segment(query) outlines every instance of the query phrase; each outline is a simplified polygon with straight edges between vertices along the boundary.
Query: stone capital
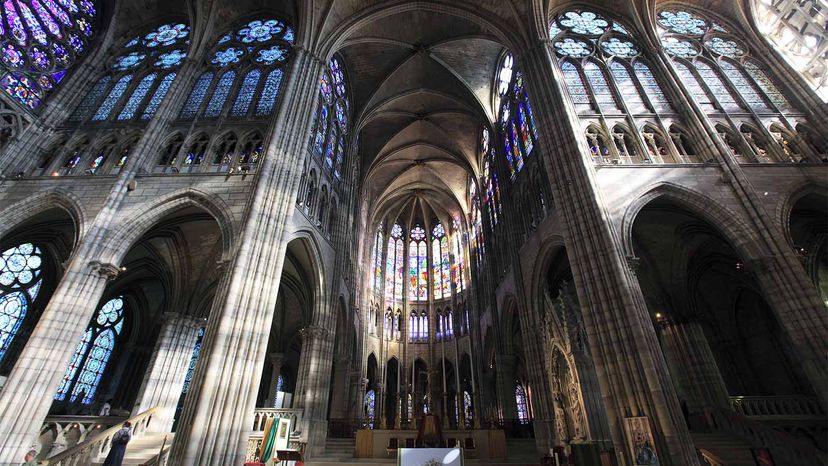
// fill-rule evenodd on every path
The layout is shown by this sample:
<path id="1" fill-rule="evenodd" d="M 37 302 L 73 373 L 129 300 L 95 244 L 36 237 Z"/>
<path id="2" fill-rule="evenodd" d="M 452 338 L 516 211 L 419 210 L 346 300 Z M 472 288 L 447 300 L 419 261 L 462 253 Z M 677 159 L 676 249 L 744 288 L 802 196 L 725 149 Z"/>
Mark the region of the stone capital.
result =
<path id="1" fill-rule="evenodd" d="M 642 259 L 636 256 L 632 255 L 627 255 L 626 257 L 627 265 L 629 269 L 632 273 L 637 275 L 642 266 Z"/>
<path id="2" fill-rule="evenodd" d="M 284 361 L 285 357 L 284 353 L 269 353 L 268 356 L 269 361 L 270 361 L 273 366 L 281 366 Z"/>
<path id="3" fill-rule="evenodd" d="M 329 332 L 328 330 L 322 327 L 316 326 L 309 326 L 300 330 L 300 334 L 304 342 L 305 341 L 309 341 L 327 336 Z"/>
<path id="4" fill-rule="evenodd" d="M 95 272 L 102 278 L 104 278 L 108 281 L 115 280 L 122 270 L 121 268 L 113 264 L 109 263 L 102 263 L 98 261 L 89 261 L 89 266 L 93 272 Z"/>
<path id="5" fill-rule="evenodd" d="M 185 314 L 180 312 L 168 311 L 169 312 L 164 312 L 162 317 L 165 325 L 177 325 L 196 329 L 205 325 L 206 323 L 206 319 Z"/>

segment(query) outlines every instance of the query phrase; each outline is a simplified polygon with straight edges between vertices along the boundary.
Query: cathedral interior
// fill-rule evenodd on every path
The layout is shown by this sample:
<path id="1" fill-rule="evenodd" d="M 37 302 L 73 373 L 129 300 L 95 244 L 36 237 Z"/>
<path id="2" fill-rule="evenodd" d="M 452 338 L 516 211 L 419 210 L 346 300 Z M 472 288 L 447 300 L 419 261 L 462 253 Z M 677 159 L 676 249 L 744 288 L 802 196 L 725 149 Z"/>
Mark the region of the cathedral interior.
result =
<path id="1" fill-rule="evenodd" d="M 312 464 L 394 464 L 401 448 L 461 446 L 469 464 L 644 465 L 827 465 L 828 421 L 828 1 L 816 0 L 3 0 L 0 11 L 0 465 L 18 465 L 32 449 L 41 465 L 102 464 L 114 432 L 128 419 L 134 429 L 124 465 L 272 465 L 279 425 L 288 449 Z"/>

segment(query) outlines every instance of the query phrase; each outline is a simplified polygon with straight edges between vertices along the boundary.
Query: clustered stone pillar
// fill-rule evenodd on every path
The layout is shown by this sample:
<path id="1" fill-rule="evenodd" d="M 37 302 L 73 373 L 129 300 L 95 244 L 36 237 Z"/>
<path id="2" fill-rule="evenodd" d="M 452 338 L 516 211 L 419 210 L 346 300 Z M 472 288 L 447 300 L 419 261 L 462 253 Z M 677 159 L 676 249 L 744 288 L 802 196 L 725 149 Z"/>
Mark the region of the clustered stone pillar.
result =
<path id="1" fill-rule="evenodd" d="M 497 398 L 500 403 L 500 416 L 505 419 L 517 419 L 517 407 L 515 395 L 515 377 L 514 370 L 516 359 L 515 355 L 499 354 L 495 356 L 497 387 Z"/>
<path id="2" fill-rule="evenodd" d="M 669 362 L 670 371 L 680 397 L 684 399 L 691 411 L 697 412 L 706 407 L 729 408 L 727 389 L 705 335 L 702 327 L 698 322 L 688 321 L 674 321 L 666 318 L 659 323 L 661 327 L 661 341 L 665 356 Z"/>
<path id="3" fill-rule="evenodd" d="M 67 366 L 95 311 L 108 282 L 118 276 L 119 268 L 111 264 L 84 261 L 81 257 L 74 257 L 42 314 L 28 342 L 8 378 L 8 382 L 0 393 L 0 465 L 18 465 L 28 449 L 36 440 Z"/>
<path id="4" fill-rule="evenodd" d="M 131 415 L 136 415 L 152 408 L 158 408 L 148 429 L 154 432 L 171 432 L 176 409 L 182 390 L 194 347 L 197 341 L 200 327 L 205 324 L 204 320 L 176 313 L 165 313 L 161 331 Z"/>
<path id="5" fill-rule="evenodd" d="M 266 358 L 269 331 L 273 318 L 287 245 L 285 236 L 288 217 L 295 207 L 295 197 L 306 152 L 307 136 L 318 96 L 318 81 L 324 62 L 297 45 L 285 82 L 278 114 L 267 132 L 265 155 L 256 174 L 257 181 L 232 261 L 211 311 L 200 358 L 171 450 L 170 464 L 226 465 L 243 463 L 262 371 Z"/>
<path id="6" fill-rule="evenodd" d="M 268 356 L 272 369 L 271 374 L 271 380 L 267 399 L 268 407 L 274 407 L 276 401 L 278 385 L 278 380 L 280 376 L 282 366 L 284 362 L 284 353 L 270 353 Z"/>
<path id="7" fill-rule="evenodd" d="M 646 416 L 653 431 L 653 436 L 660 459 L 665 465 L 692 465 L 699 461 L 686 425 L 638 283 L 624 256 L 620 240 L 611 225 L 606 207 L 596 184 L 594 166 L 577 117 L 567 112 L 565 81 L 557 67 L 548 42 L 538 41 L 518 55 L 537 117 L 544 165 L 554 190 L 556 206 L 566 226 L 565 242 L 574 277 L 584 294 L 582 299 L 585 325 L 600 384 L 616 454 L 625 465 L 631 458 L 624 418 Z"/>
<path id="8" fill-rule="evenodd" d="M 303 345 L 300 366 L 300 379 L 302 383 L 301 392 L 298 386 L 296 395 L 299 399 L 295 406 L 304 408 L 302 425 L 303 437 L 308 441 L 308 448 L 305 455 L 313 456 L 324 451 L 327 434 L 327 405 L 330 386 L 330 377 L 333 348 L 333 339 L 330 332 L 324 328 L 316 326 L 311 326 L 302 330 Z"/>

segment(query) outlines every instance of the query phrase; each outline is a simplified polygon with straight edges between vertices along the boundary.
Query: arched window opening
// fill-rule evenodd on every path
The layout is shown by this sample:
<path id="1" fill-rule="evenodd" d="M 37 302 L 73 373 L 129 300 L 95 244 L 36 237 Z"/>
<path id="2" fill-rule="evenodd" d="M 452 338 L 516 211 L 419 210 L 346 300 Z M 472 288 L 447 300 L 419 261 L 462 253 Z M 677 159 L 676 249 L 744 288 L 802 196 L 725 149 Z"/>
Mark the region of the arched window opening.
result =
<path id="1" fill-rule="evenodd" d="M 470 393 L 467 390 L 463 390 L 463 408 L 465 424 L 466 428 L 471 428 L 473 424 L 473 413 L 472 398 Z"/>
<path id="2" fill-rule="evenodd" d="M 465 288 L 465 254 L 461 244 L 462 242 L 459 222 L 456 222 L 454 226 L 454 232 L 452 235 L 452 254 L 453 258 L 452 265 L 452 275 L 456 293 L 461 293 Z"/>
<path id="3" fill-rule="evenodd" d="M 394 324 L 394 317 L 390 306 L 386 311 L 384 318 L 383 325 L 383 335 L 386 340 L 391 340 L 393 334 Z"/>
<path id="4" fill-rule="evenodd" d="M 317 216 L 316 218 L 317 226 L 321 226 L 327 212 L 328 202 L 328 193 L 327 186 L 323 185 L 320 199 L 319 208 L 317 211 Z"/>
<path id="5" fill-rule="evenodd" d="M 60 175 L 68 175 L 75 172 L 75 168 L 80 165 L 82 158 L 85 154 L 89 145 L 89 141 L 86 137 L 75 144 L 73 149 L 70 150 L 59 172 Z"/>
<path id="6" fill-rule="evenodd" d="M 672 112 L 671 107 L 649 67 L 643 60 L 641 49 L 623 25 L 592 11 L 569 10 L 560 14 L 550 23 L 549 31 L 571 98 L 580 114 L 600 109 L 604 113 L 618 113 L 623 111 L 622 101 L 631 114 L 655 112 Z M 597 107 L 593 108 L 593 99 Z"/>
<path id="7" fill-rule="evenodd" d="M 123 296 L 119 296 L 108 301 L 98 310 L 78 345 L 62 380 L 54 399 L 58 401 L 67 401 L 71 403 L 81 403 L 87 405 L 92 403 L 103 375 L 123 329 L 124 321 L 124 303 Z"/>
<path id="8" fill-rule="evenodd" d="M 375 414 L 375 393 L 373 389 L 369 389 L 365 395 L 364 404 L 364 411 L 365 421 L 368 428 L 372 429 L 374 428 Z"/>
<path id="9" fill-rule="evenodd" d="M 444 329 L 444 333 L 445 337 L 449 339 L 454 337 L 454 333 L 453 312 L 451 308 L 447 308 L 443 317 L 444 321 L 443 327 Z"/>
<path id="10" fill-rule="evenodd" d="M 743 137 L 755 155 L 756 159 L 760 162 L 771 163 L 775 161 L 772 152 L 769 147 L 769 142 L 763 135 L 759 133 L 752 127 L 748 125 L 742 125 L 740 130 Z"/>
<path id="11" fill-rule="evenodd" d="M 649 156 L 650 163 L 672 163 L 675 161 L 670 148 L 664 136 L 656 129 L 650 126 L 646 126 L 643 131 L 642 134 Z"/>
<path id="12" fill-rule="evenodd" d="M 426 231 L 418 225 L 410 231 L 409 254 L 409 300 L 414 301 L 426 301 L 428 298 L 428 259 L 426 237 Z"/>
<path id="13" fill-rule="evenodd" d="M 428 315 L 425 311 L 421 311 L 419 318 L 419 331 L 418 340 L 422 342 L 428 342 L 429 338 L 429 319 Z"/>
<path id="14" fill-rule="evenodd" d="M 784 128 L 777 124 L 770 127 L 771 134 L 777 143 L 782 149 L 784 160 L 797 163 L 803 159 L 803 154 L 797 142 L 792 134 Z"/>
<path id="15" fill-rule="evenodd" d="M 206 154 L 207 148 L 209 144 L 209 138 L 206 134 L 202 133 L 195 138 L 190 144 L 187 154 L 183 162 L 184 165 L 183 170 L 187 171 L 192 170 L 194 166 L 199 166 L 202 162 Z"/>
<path id="16" fill-rule="evenodd" d="M 201 349 L 205 332 L 205 328 L 200 326 L 196 341 L 192 351 L 184 381 L 181 394 L 184 395 L 188 393 L 192 380 Z"/>
<path id="17" fill-rule="evenodd" d="M 7 24 L 8 30 L 0 26 L 0 44 L 2 48 L 2 66 L 6 72 L 0 83 L 1 87 L 15 100 L 25 107 L 32 110 L 38 109 L 52 90 L 63 80 L 67 73 L 86 52 L 95 32 L 98 13 L 97 2 L 90 0 L 80 2 L 47 0 L 19 0 L 15 2 L 8 0 L 0 9 L 0 24 Z"/>
<path id="18" fill-rule="evenodd" d="M 680 156 L 684 157 L 686 161 L 695 162 L 699 162 L 696 152 L 685 131 L 681 128 L 671 124 L 670 131 L 670 137 Z"/>
<path id="19" fill-rule="evenodd" d="M 390 304 L 401 303 L 403 298 L 403 283 L 404 261 L 403 228 L 398 224 L 394 224 L 391 230 L 387 246 L 385 281 L 385 299 Z"/>
<path id="20" fill-rule="evenodd" d="M 638 144 L 628 130 L 624 127 L 620 125 L 616 125 L 613 129 L 613 137 L 619 156 L 621 163 L 630 164 L 642 163 L 644 159 L 642 157 L 638 148 Z"/>
<path id="21" fill-rule="evenodd" d="M 98 172 L 109 158 L 115 149 L 116 143 L 115 139 L 110 139 L 101 146 L 96 153 L 90 162 L 85 174 L 94 174 Z"/>
<path id="22" fill-rule="evenodd" d="M 4 358 L 21 327 L 38 295 L 43 283 L 43 253 L 39 247 L 31 243 L 23 243 L 4 251 L 0 256 L 0 362 Z"/>
<path id="23" fill-rule="evenodd" d="M 183 144 L 183 138 L 180 134 L 176 134 L 173 138 L 169 140 L 164 149 L 160 158 L 159 157 L 158 165 L 163 167 L 170 166 L 175 166 L 177 163 L 177 158 Z"/>
<path id="24" fill-rule="evenodd" d="M 373 267 L 373 273 L 371 282 L 373 291 L 379 294 L 382 290 L 382 275 L 383 253 L 383 227 L 381 223 L 377 229 L 375 237 L 375 243 L 373 249 L 371 263 Z"/>
<path id="25" fill-rule="evenodd" d="M 761 147 L 757 140 L 766 140 L 775 147 L 776 138 L 766 130 L 766 123 L 760 120 L 775 117 L 787 121 L 787 114 L 799 112 L 789 102 L 765 71 L 767 67 L 751 58 L 751 51 L 744 40 L 714 20 L 692 11 L 682 10 L 664 10 L 659 12 L 657 17 L 662 46 L 672 58 L 673 63 L 682 81 L 690 93 L 707 113 L 727 113 L 743 120 L 752 120 L 751 125 L 759 129 L 743 134 L 750 134 L 754 141 L 746 141 L 762 162 L 769 147 Z M 778 161 L 790 161 L 781 145 L 772 149 Z M 713 108 L 708 97 L 703 97 L 707 92 L 712 97 L 719 110 Z M 734 121 L 734 130 L 743 124 L 738 121 Z M 787 132 L 793 130 L 786 125 Z"/>
<path id="26" fill-rule="evenodd" d="M 773 49 L 778 50 L 790 65 L 804 77 L 824 102 L 828 102 L 828 67 L 824 62 L 828 39 L 825 34 L 828 15 L 825 5 L 815 1 L 754 0 L 752 4 L 755 18 L 763 37 L 768 40 Z"/>
<path id="27" fill-rule="evenodd" d="M 219 166 L 218 170 L 223 171 L 228 169 L 234 161 L 238 139 L 235 133 L 231 132 L 223 136 L 215 152 L 212 164 Z"/>
<path id="28" fill-rule="evenodd" d="M 523 385 L 519 382 L 517 382 L 515 388 L 515 398 L 516 402 L 517 410 L 518 421 L 523 424 L 529 423 L 529 415 L 526 391 Z"/>
<path id="29" fill-rule="evenodd" d="M 419 341 L 420 330 L 419 326 L 420 324 L 419 317 L 416 311 L 412 311 L 409 316 L 408 326 L 409 334 L 409 342 L 415 342 Z"/>
<path id="30" fill-rule="evenodd" d="M 448 239 L 445 230 L 442 225 L 438 223 L 432 230 L 432 274 L 434 299 L 449 299 L 451 295 L 450 263 L 448 244 Z"/>
<path id="31" fill-rule="evenodd" d="M 309 148 L 312 154 L 322 158 L 323 164 L 337 181 L 341 180 L 343 173 L 346 146 L 346 137 L 349 131 L 350 115 L 350 106 L 348 92 L 347 80 L 340 56 L 333 56 L 329 62 L 320 79 L 320 94 L 319 105 Z"/>
<path id="32" fill-rule="evenodd" d="M 721 124 L 717 124 L 715 128 L 721 139 L 728 148 L 732 156 L 736 157 L 737 161 L 743 155 L 740 145 L 737 138 L 729 128 Z"/>
<path id="33" fill-rule="evenodd" d="M 153 116 L 164 99 L 176 76 L 176 71 L 186 58 L 189 45 L 190 27 L 182 23 L 172 23 L 162 25 L 144 34 L 129 39 L 118 45 L 116 58 L 110 63 L 108 75 L 101 79 L 90 91 L 69 120 L 80 122 L 86 120 L 108 87 L 109 91 L 92 116 L 92 121 L 101 122 L 113 119 L 117 121 L 129 121 L 138 117 L 143 121 L 148 120 Z M 115 83 L 110 87 L 109 82 Z"/>
<path id="34" fill-rule="evenodd" d="M 507 52 L 503 58 L 498 73 L 499 80 L 511 75 L 511 81 L 508 86 L 499 86 L 500 113 L 499 118 L 501 136 L 504 144 L 504 153 L 513 180 L 522 169 L 526 161 L 536 146 L 539 135 L 529 99 L 528 92 L 525 88 L 523 75 L 519 70 L 515 69 L 512 54 Z"/>
<path id="35" fill-rule="evenodd" d="M 315 203 L 316 197 L 317 183 L 316 174 L 315 170 L 311 170 L 310 174 L 310 178 L 305 195 L 305 212 L 309 214 L 313 209 Z"/>
<path id="36" fill-rule="evenodd" d="M 481 144 L 481 157 L 483 164 L 482 183 L 485 188 L 483 201 L 487 208 L 492 228 L 497 225 L 499 216 L 501 212 L 500 193 L 498 179 L 494 169 L 494 156 L 495 152 L 494 148 L 490 143 L 490 134 L 488 128 L 484 127 L 482 131 Z"/>
<path id="37" fill-rule="evenodd" d="M 610 158 L 611 156 L 609 146 L 607 145 L 607 141 L 601 131 L 594 127 L 587 128 L 586 137 L 591 154 L 595 159 L 597 163 L 610 163 Z"/>
<path id="38" fill-rule="evenodd" d="M 435 338 L 436 341 L 442 341 L 444 338 L 444 319 L 442 310 L 438 308 L 436 312 L 436 316 L 435 327 L 436 327 Z"/>
<path id="39" fill-rule="evenodd" d="M 293 28 L 278 20 L 265 18 L 251 21 L 221 36 L 210 53 L 209 64 L 212 69 L 204 72 L 196 82 L 179 116 L 183 120 L 194 119 L 202 110 L 204 118 L 215 119 L 226 117 L 233 118 L 266 117 L 272 113 L 279 96 L 284 66 L 290 57 L 294 40 Z M 206 105 L 201 108 L 206 99 Z"/>
<path id="40" fill-rule="evenodd" d="M 397 309 L 395 314 L 394 327 L 394 338 L 398 341 L 402 341 L 403 317 L 401 309 Z"/>
<path id="41" fill-rule="evenodd" d="M 239 169 L 243 172 L 249 171 L 251 165 L 255 165 L 260 159 L 262 155 L 263 145 L 263 141 L 262 137 L 259 133 L 255 133 L 248 137 L 240 155 L 239 162 Z"/>

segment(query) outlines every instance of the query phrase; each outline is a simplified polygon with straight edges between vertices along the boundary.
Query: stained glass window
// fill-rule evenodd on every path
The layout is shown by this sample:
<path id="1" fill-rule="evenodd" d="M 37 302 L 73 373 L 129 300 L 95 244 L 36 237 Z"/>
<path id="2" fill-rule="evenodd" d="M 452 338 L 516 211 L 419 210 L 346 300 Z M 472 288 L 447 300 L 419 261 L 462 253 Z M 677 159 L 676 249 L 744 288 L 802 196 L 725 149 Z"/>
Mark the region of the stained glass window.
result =
<path id="1" fill-rule="evenodd" d="M 472 398 L 468 391 L 464 390 L 463 393 L 463 398 L 464 416 L 466 427 L 469 428 L 472 426 L 473 417 Z"/>
<path id="2" fill-rule="evenodd" d="M 374 291 L 379 292 L 382 286 L 382 267 L 383 259 L 382 255 L 383 235 L 383 229 L 381 224 L 376 234 L 376 239 L 373 252 L 372 262 L 374 269 L 372 282 Z"/>
<path id="3" fill-rule="evenodd" d="M 636 83 L 631 76 L 627 67 L 618 61 L 613 61 L 610 65 L 610 70 L 623 100 L 632 111 L 638 111 L 646 109 L 642 96 Z"/>
<path id="4" fill-rule="evenodd" d="M 124 319 L 124 306 L 123 297 L 117 297 L 106 302 L 96 313 L 90 325 L 78 345 L 73 357 L 55 396 L 55 400 L 62 401 L 69 397 L 70 403 L 78 401 L 83 404 L 92 404 L 101 379 L 104 373 L 123 327 Z"/>
<path id="5" fill-rule="evenodd" d="M 662 46 L 673 56 L 687 58 L 703 56 L 707 59 L 696 58 L 691 62 L 680 62 L 674 59 L 674 64 L 684 84 L 696 100 L 698 100 L 700 84 L 692 74 L 696 71 L 723 111 L 728 112 L 745 110 L 745 106 L 762 113 L 790 110 L 788 102 L 758 65 L 749 59 L 750 52 L 744 41 L 734 35 L 714 21 L 703 18 L 699 14 L 689 11 L 667 11 L 658 13 Z M 706 112 L 715 111 L 715 106 L 704 104 Z M 776 108 L 771 108 L 769 103 L 773 103 Z M 741 101 L 736 98 L 737 93 Z"/>
<path id="6" fill-rule="evenodd" d="M 320 77 L 320 101 L 316 119 L 314 123 L 315 130 L 309 148 L 313 154 L 323 157 L 325 167 L 334 175 L 334 179 L 340 181 L 343 169 L 349 118 L 349 107 L 345 74 L 339 58 L 334 55 Z"/>
<path id="7" fill-rule="evenodd" d="M 526 392 L 522 384 L 518 382 L 515 387 L 515 396 L 517 408 L 517 414 L 519 422 L 524 423 L 524 424 L 529 422 L 528 407 L 526 395 Z"/>
<path id="8" fill-rule="evenodd" d="M 206 95 L 213 78 L 213 72 L 204 72 L 199 78 L 191 91 L 189 96 L 181 113 L 180 118 L 185 119 L 191 119 L 195 117 Z"/>
<path id="9" fill-rule="evenodd" d="M 283 72 L 281 67 L 288 61 L 292 48 L 293 34 L 292 29 L 277 19 L 257 19 L 247 23 L 238 29 L 227 33 L 218 40 L 211 54 L 210 64 L 217 68 L 226 70 L 222 76 L 222 80 L 243 76 L 229 114 L 234 117 L 246 116 L 253 107 L 253 116 L 267 116 L 271 114 L 277 100 Z M 234 84 L 232 80 L 226 87 L 220 81 L 215 87 L 205 113 L 209 117 L 218 117 L 221 113 L 221 109 L 209 104 L 223 104 Z M 239 75 L 227 68 L 242 69 L 252 67 L 246 74 Z M 187 118 L 193 118 L 198 111 L 198 107 L 190 108 Z M 209 85 L 204 85 L 199 93 L 207 94 Z M 198 82 L 191 93 L 196 93 Z M 199 102 L 204 99 L 205 95 L 201 95 Z"/>
<path id="10" fill-rule="evenodd" d="M 591 86 L 593 94 L 600 108 L 605 111 L 615 112 L 619 110 L 615 97 L 607 82 L 604 72 L 596 62 L 592 61 L 588 61 L 584 66 L 584 73 Z"/>
<path id="11" fill-rule="evenodd" d="M 184 381 L 181 394 L 186 394 L 189 390 L 200 353 L 205 332 L 205 328 L 201 327 L 198 331 L 197 339 L 192 351 Z"/>
<path id="12" fill-rule="evenodd" d="M 368 427 L 369 428 L 373 429 L 374 425 L 375 415 L 375 393 L 373 389 L 367 391 L 365 397 L 364 401 L 365 421 Z"/>
<path id="13" fill-rule="evenodd" d="M 215 88 L 205 111 L 205 116 L 214 118 L 219 116 L 229 93 L 233 85 L 236 75 L 234 71 L 231 70 L 224 73 L 219 80 Z"/>
<path id="14" fill-rule="evenodd" d="M 164 77 L 159 84 L 150 100 L 145 107 L 141 115 L 141 120 L 148 120 L 153 116 L 164 99 L 172 83 L 176 77 L 176 72 L 171 72 L 164 76 Z"/>
<path id="15" fill-rule="evenodd" d="M 456 230 L 453 236 L 453 249 L 452 253 L 454 257 L 454 261 L 453 266 L 454 270 L 453 272 L 455 287 L 458 293 L 465 289 L 465 256 L 461 246 L 460 232 Z"/>
<path id="16" fill-rule="evenodd" d="M 284 375 L 280 373 L 277 378 L 276 383 L 276 391 L 279 392 L 285 392 L 286 388 Z"/>
<path id="17" fill-rule="evenodd" d="M 501 134 L 503 141 L 504 154 L 513 179 L 523 167 L 525 158 L 529 156 L 534 148 L 538 137 L 537 127 L 532 116 L 528 93 L 525 88 L 524 78 L 520 70 L 516 69 L 510 55 L 506 55 L 498 73 L 498 79 L 511 75 L 511 81 L 505 92 L 500 96 L 501 102 L 501 108 L 499 117 Z M 506 66 L 510 69 L 507 74 L 503 71 Z"/>
<path id="18" fill-rule="evenodd" d="M 157 76 L 155 73 L 150 73 L 141 80 L 124 106 L 117 118 L 119 121 L 132 119 L 138 107 L 149 92 Z"/>
<path id="19" fill-rule="evenodd" d="M 421 226 L 417 226 L 410 231 L 411 235 L 409 245 L 409 299 L 413 301 L 423 301 L 428 299 L 428 264 L 427 249 L 425 240 L 426 234 L 425 230 Z"/>
<path id="20" fill-rule="evenodd" d="M 682 81 L 689 91 L 692 98 L 705 110 L 709 112 L 715 110 L 715 107 L 707 93 L 704 89 L 701 83 L 693 72 L 682 62 L 677 62 L 673 62 Z"/>
<path id="21" fill-rule="evenodd" d="M 502 65 L 498 74 L 498 93 L 500 96 L 504 96 L 509 89 L 513 72 L 513 58 L 511 53 L 507 53 L 505 57 Z"/>
<path id="22" fill-rule="evenodd" d="M 639 60 L 635 62 L 634 69 L 635 73 L 643 89 L 643 93 L 648 96 L 649 99 L 656 111 L 671 111 L 672 108 L 668 100 L 654 76 L 648 65 Z"/>
<path id="23" fill-rule="evenodd" d="M 231 111 L 231 116 L 245 116 L 254 97 L 261 73 L 259 69 L 252 69 L 245 77 L 239 90 Z"/>
<path id="24" fill-rule="evenodd" d="M 40 248 L 30 243 L 24 243 L 6 250 L 0 256 L 0 360 L 1 362 L 23 323 L 32 304 L 38 296 L 43 280 L 42 259 L 43 255 Z"/>
<path id="25" fill-rule="evenodd" d="M 271 114 L 276 102 L 280 87 L 283 72 L 281 68 L 277 68 L 270 72 L 266 80 L 259 99 L 256 109 L 256 116 L 266 116 Z"/>
<path id="26" fill-rule="evenodd" d="M 441 224 L 437 224 L 432 231 L 432 274 L 434 294 L 434 299 L 438 299 L 449 298 L 451 294 L 451 268 L 447 236 L 444 228 Z"/>
<path id="27" fill-rule="evenodd" d="M 98 109 L 92 119 L 94 121 L 101 121 L 106 120 L 126 90 L 133 77 L 130 73 L 120 78 L 116 83 Z"/>
<path id="28" fill-rule="evenodd" d="M 52 89 L 59 83 L 66 73 L 85 52 L 94 32 L 92 26 L 96 22 L 97 10 L 92 0 L 83 0 L 80 8 L 74 0 L 5 0 L 0 8 L 0 56 L 4 68 L 10 72 L 3 80 L 2 87 L 14 98 L 31 109 L 36 109 Z"/>
<path id="29" fill-rule="evenodd" d="M 70 118 L 70 121 L 81 121 L 86 119 L 91 113 L 103 96 L 112 79 L 111 76 L 108 75 L 101 78 L 84 98 L 74 112 Z"/>
<path id="30" fill-rule="evenodd" d="M 385 297 L 389 304 L 402 301 L 403 278 L 402 275 L 404 256 L 403 241 L 402 239 L 403 233 L 402 227 L 398 224 L 393 225 L 388 241 L 386 260 L 385 289 Z"/>

